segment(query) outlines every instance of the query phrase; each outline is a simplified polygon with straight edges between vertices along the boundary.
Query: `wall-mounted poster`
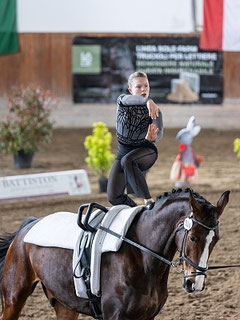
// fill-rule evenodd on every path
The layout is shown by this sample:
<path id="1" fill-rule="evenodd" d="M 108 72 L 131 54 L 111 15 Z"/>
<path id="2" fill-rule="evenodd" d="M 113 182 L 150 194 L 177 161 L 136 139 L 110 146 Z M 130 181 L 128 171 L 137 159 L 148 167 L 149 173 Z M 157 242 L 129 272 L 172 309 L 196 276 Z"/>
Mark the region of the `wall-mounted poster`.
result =
<path id="1" fill-rule="evenodd" d="M 73 100 L 77 103 L 115 103 L 118 96 L 123 93 L 127 93 L 127 80 L 130 74 L 135 71 L 143 71 L 147 73 L 151 88 L 150 96 L 158 103 L 173 103 L 218 104 L 222 103 L 223 95 L 222 52 L 218 51 L 204 51 L 199 49 L 199 38 L 195 37 L 101 37 L 75 37 L 73 43 Z"/>

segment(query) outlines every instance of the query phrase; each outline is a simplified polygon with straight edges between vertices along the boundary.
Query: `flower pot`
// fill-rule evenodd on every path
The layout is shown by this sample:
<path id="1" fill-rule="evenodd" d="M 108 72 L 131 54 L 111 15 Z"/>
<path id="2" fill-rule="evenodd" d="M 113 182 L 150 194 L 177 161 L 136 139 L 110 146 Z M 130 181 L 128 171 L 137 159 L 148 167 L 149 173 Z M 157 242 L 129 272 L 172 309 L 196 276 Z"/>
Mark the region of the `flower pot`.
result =
<path id="1" fill-rule="evenodd" d="M 31 168 L 32 166 L 32 161 L 34 154 L 35 153 L 25 153 L 24 150 L 20 150 L 15 156 L 14 154 L 14 167 L 17 169 L 24 169 Z"/>
<path id="2" fill-rule="evenodd" d="M 106 178 L 101 177 L 98 179 L 99 187 L 99 191 L 100 193 L 107 192 L 107 187 L 108 179 Z"/>

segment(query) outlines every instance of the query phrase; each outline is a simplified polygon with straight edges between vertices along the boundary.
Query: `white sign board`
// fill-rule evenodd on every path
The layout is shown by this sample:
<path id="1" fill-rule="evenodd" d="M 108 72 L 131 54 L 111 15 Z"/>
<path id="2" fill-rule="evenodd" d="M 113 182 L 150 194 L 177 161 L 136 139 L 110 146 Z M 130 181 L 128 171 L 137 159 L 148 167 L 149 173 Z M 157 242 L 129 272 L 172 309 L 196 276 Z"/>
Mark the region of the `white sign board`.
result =
<path id="1" fill-rule="evenodd" d="M 21 33 L 30 33 L 34 32 L 41 33 L 54 33 L 58 32 L 63 33 L 92 33 L 111 33 L 115 32 L 154 33 L 183 33 L 194 32 L 193 12 L 193 7 L 192 0 L 148 0 L 147 3 L 125 0 L 120 1 L 106 0 L 92 0 L 88 1 L 72 0 L 36 0 L 32 1 L 28 0 L 17 0 L 17 13 L 18 31 Z M 194 4 L 195 8 L 194 15 L 197 17 L 203 10 L 203 0 L 197 0 Z"/>
<path id="2" fill-rule="evenodd" d="M 14 176 L 0 177 L 0 201 L 24 198 L 37 197 L 48 196 L 71 195 L 79 195 L 90 194 L 91 190 L 86 170 L 69 170 L 67 171 L 51 172 L 47 173 L 31 174 Z"/>

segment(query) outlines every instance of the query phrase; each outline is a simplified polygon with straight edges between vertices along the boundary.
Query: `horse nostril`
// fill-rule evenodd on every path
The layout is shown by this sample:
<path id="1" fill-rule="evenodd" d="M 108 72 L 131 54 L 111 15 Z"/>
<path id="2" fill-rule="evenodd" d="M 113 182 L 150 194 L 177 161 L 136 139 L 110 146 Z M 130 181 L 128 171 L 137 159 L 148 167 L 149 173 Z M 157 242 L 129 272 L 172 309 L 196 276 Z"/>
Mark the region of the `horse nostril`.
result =
<path id="1" fill-rule="evenodd" d="M 190 292 L 194 292 L 195 291 L 194 284 L 192 281 L 193 280 L 188 279 L 185 283 L 185 287 L 186 291 L 190 293 Z"/>

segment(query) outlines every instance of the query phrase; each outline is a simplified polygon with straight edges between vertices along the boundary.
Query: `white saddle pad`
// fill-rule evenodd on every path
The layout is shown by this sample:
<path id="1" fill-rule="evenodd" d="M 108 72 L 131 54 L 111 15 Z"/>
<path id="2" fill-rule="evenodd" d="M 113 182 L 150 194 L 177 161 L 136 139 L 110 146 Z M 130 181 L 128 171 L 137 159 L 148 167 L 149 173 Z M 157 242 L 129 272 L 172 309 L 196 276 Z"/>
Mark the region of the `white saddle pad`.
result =
<path id="1" fill-rule="evenodd" d="M 78 263 L 79 260 L 80 244 L 84 235 L 83 230 L 78 226 L 77 221 L 78 215 L 70 212 L 58 212 L 43 218 L 32 227 L 25 236 L 24 241 L 30 243 L 41 246 L 50 247 L 59 247 L 74 250 L 73 255 L 73 269 L 75 275 L 81 275 L 81 267 Z M 143 206 L 134 207 L 134 208 L 124 205 L 111 207 L 106 214 L 99 210 L 96 210 L 92 213 L 90 225 L 94 227 L 101 222 L 101 225 L 123 236 L 125 236 L 129 227 L 137 213 L 141 211 Z M 101 256 L 103 252 L 114 251 L 118 251 L 122 243 L 122 240 L 99 229 L 96 233 L 93 241 L 91 257 L 91 277 L 90 281 L 92 293 L 98 296 L 101 294 L 100 281 L 100 276 Z M 85 284 L 82 278 L 78 278 L 74 277 L 74 282 L 76 295 L 83 298 L 88 298 Z"/>
<path id="2" fill-rule="evenodd" d="M 41 246 L 48 247 L 59 247 L 69 249 L 74 249 L 80 233 L 83 230 L 78 226 L 77 221 L 78 215 L 73 213 L 67 212 L 56 212 L 45 217 L 40 220 L 28 231 L 24 238 L 24 242 L 26 242 Z"/>

